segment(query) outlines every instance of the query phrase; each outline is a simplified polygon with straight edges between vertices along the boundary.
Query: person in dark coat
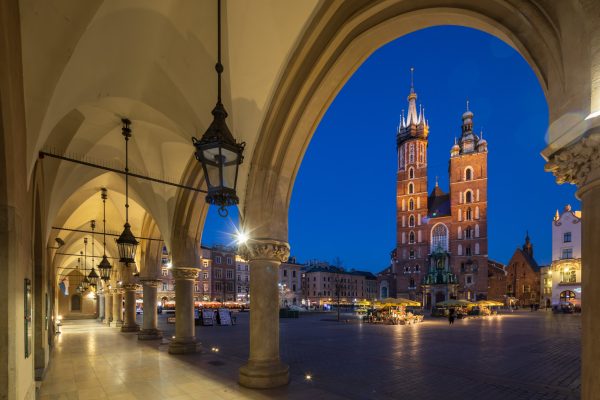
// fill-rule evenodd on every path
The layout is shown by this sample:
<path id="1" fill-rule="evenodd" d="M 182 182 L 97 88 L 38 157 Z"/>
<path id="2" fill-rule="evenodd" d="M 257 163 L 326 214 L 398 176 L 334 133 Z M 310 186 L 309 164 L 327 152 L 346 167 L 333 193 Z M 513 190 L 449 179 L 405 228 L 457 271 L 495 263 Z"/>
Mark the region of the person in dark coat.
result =
<path id="1" fill-rule="evenodd" d="M 449 325 L 452 325 L 454 323 L 455 317 L 455 311 L 452 307 L 451 309 L 449 309 L 448 319 L 449 321 Z"/>

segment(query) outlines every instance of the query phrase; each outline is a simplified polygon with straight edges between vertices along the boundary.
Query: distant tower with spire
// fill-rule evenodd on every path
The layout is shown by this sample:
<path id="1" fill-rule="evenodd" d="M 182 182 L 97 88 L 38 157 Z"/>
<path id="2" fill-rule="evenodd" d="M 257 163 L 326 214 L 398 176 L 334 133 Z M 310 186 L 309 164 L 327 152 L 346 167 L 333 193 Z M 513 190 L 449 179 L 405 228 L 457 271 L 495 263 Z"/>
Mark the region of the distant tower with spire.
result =
<path id="1" fill-rule="evenodd" d="M 428 208 L 427 150 L 428 146 L 429 125 L 425 117 L 425 112 L 422 106 L 417 107 L 417 96 L 414 85 L 414 68 L 410 69 L 410 90 L 407 98 L 408 104 L 408 111 L 405 117 L 403 109 L 400 119 L 400 124 L 396 133 L 398 158 L 397 183 L 397 238 L 396 259 L 403 268 L 407 268 L 411 271 L 424 271 L 428 254 L 428 248 L 425 238 L 429 236 L 425 231 L 424 226 Z M 419 298 L 417 291 L 420 286 L 420 275 L 408 274 L 403 271 L 397 275 L 400 280 L 397 287 L 403 287 L 405 295 L 412 298 Z"/>

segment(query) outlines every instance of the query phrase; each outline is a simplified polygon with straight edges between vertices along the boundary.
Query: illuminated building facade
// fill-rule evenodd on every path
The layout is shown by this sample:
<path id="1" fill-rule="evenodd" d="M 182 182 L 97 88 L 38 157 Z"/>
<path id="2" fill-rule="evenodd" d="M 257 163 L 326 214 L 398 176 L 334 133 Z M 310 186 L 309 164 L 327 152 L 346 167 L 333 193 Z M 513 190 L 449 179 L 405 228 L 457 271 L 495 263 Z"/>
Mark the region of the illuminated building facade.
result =
<path id="1" fill-rule="evenodd" d="M 581 220 L 582 216 L 581 211 L 573 211 L 568 204 L 561 213 L 557 210 L 552 223 L 552 263 L 547 274 L 546 287 L 550 287 L 545 296 L 546 306 L 550 305 L 554 306 L 566 303 L 570 303 L 577 306 L 581 305 L 582 288 L 581 237 Z"/>
<path id="2" fill-rule="evenodd" d="M 398 165 L 397 178 L 397 246 L 392 262 L 396 277 L 395 281 L 397 296 L 423 300 L 428 309 L 437 302 L 453 298 L 474 300 L 486 298 L 488 284 L 487 229 L 487 141 L 473 132 L 473 113 L 468 109 L 462 116 L 462 133 L 451 148 L 449 164 L 450 191 L 445 193 L 439 186 L 437 180 L 434 189 L 428 194 L 428 157 L 429 125 L 423 108 L 417 109 L 417 95 L 412 84 L 408 99 L 408 112 L 406 117 L 403 112 L 397 132 Z"/>

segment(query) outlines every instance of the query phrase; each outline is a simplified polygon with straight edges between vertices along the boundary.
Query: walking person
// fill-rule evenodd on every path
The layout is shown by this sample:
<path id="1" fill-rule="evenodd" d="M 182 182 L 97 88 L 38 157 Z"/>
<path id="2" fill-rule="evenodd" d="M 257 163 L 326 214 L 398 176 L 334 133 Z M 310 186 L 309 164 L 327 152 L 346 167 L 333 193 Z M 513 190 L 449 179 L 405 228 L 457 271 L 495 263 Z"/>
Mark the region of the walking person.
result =
<path id="1" fill-rule="evenodd" d="M 449 325 L 452 325 L 454 323 L 455 317 L 455 311 L 452 307 L 451 309 L 449 309 L 448 319 L 449 321 Z"/>

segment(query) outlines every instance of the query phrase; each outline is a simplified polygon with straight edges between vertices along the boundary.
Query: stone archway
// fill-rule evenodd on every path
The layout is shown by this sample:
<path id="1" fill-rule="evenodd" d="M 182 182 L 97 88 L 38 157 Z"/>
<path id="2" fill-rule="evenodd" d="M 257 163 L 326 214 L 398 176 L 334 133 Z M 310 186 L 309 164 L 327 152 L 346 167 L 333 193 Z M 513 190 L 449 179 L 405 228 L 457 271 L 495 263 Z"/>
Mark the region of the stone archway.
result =
<path id="1" fill-rule="evenodd" d="M 506 2 L 488 3 L 466 0 L 449 5 L 447 1 L 426 0 L 417 2 L 327 2 L 318 10 L 291 57 L 266 114 L 252 158 L 242 214 L 244 229 L 253 233 L 254 242 L 248 245 L 251 257 L 257 252 L 256 257 L 277 264 L 276 250 L 287 246 L 288 231 L 287 217 L 294 181 L 311 138 L 323 115 L 343 85 L 370 54 L 384 44 L 405 34 L 435 25 L 459 25 L 478 29 L 496 36 L 519 51 L 536 74 L 548 101 L 550 120 L 548 138 L 553 152 L 557 143 L 567 144 L 565 137 L 575 138 L 582 133 L 580 124 L 591 111 L 590 98 L 600 91 L 600 84 L 591 82 L 590 54 L 574 49 L 578 40 L 588 41 L 586 30 L 572 23 L 564 26 L 570 35 L 567 40 L 555 29 L 556 22 L 544 8 L 530 4 L 517 8 Z M 276 375 L 281 373 L 278 363 L 278 350 L 268 349 L 262 342 L 267 337 L 274 341 L 278 339 L 277 321 L 264 319 L 251 322 L 251 359 L 269 358 L 273 370 L 261 373 Z M 568 3 L 562 11 L 564 18 L 578 19 L 584 12 L 577 3 Z M 252 293 L 252 299 L 270 296 L 263 287 L 276 285 L 276 280 L 261 276 L 262 293 Z M 240 371 L 240 382 L 247 385 L 247 370 Z M 567 129 L 575 125 L 579 126 L 577 134 Z M 252 339 L 255 331 L 263 340 Z M 266 307 L 261 313 L 272 314 Z"/>

